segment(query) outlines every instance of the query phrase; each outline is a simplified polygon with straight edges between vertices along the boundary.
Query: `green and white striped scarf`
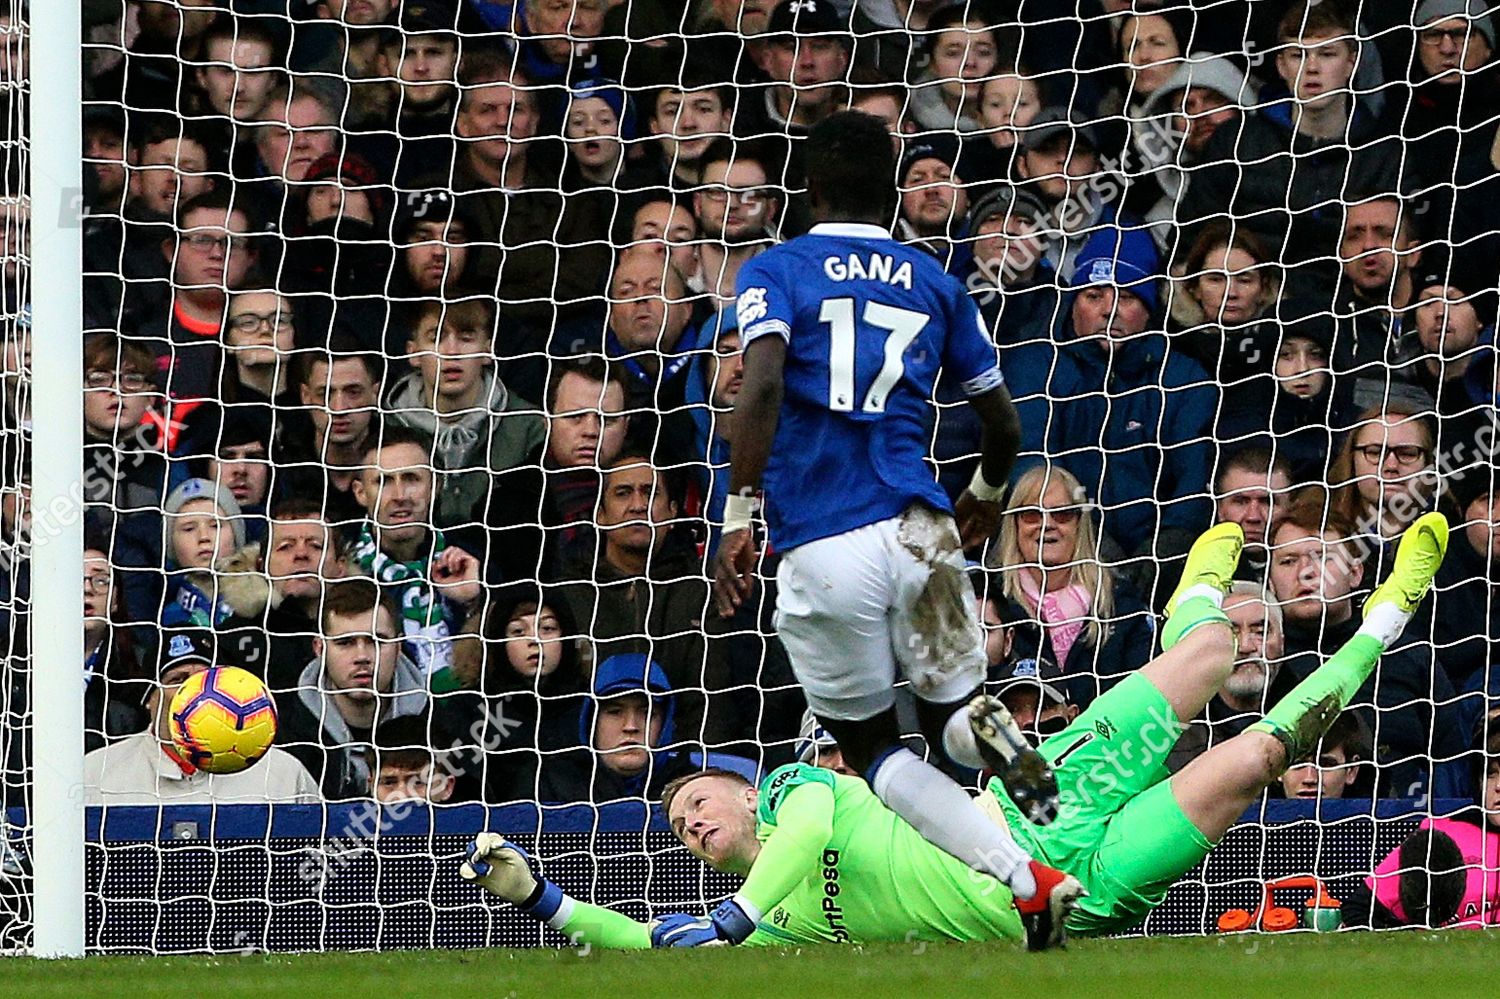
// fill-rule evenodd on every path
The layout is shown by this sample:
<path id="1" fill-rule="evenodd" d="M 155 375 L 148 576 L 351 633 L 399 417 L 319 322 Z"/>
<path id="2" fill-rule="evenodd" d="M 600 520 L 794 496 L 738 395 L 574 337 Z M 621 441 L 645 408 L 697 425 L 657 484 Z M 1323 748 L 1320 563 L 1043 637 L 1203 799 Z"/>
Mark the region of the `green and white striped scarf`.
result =
<path id="1" fill-rule="evenodd" d="M 430 563 L 446 548 L 446 541 L 441 531 L 434 529 L 432 550 L 427 558 L 404 562 L 393 558 L 380 550 L 369 524 L 364 524 L 354 552 L 354 560 L 363 572 L 377 581 L 384 591 L 393 593 L 400 611 L 407 655 L 422 669 L 432 690 L 450 690 L 455 686 L 451 673 L 452 659 L 452 630 L 442 601 L 432 585 L 429 576 Z"/>

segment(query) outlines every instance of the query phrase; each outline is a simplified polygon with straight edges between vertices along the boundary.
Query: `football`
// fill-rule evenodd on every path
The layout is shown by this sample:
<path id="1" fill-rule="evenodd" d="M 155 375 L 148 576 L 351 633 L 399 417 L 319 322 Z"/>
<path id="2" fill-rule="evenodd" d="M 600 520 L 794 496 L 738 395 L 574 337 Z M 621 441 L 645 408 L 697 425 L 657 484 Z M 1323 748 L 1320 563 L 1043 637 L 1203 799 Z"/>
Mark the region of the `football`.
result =
<path id="1" fill-rule="evenodd" d="M 277 716 L 274 702 L 262 681 L 250 672 L 236 667 L 217 667 L 194 674 L 182 684 L 169 706 L 170 733 L 176 746 L 186 759 L 201 770 L 217 775 L 243 771 L 262 757 L 273 744 L 277 728 Z"/>

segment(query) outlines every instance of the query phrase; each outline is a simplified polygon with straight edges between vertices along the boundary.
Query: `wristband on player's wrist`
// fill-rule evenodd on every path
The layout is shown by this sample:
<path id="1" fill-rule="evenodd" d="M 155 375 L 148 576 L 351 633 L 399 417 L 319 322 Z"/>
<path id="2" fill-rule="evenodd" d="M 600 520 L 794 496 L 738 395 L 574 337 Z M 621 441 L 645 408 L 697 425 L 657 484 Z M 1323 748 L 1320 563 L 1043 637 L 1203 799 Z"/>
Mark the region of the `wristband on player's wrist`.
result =
<path id="1" fill-rule="evenodd" d="M 538 878 L 535 888 L 525 900 L 517 905 L 518 909 L 544 922 L 551 924 L 563 908 L 571 908 L 564 904 L 570 901 L 558 885 L 544 878 Z"/>
<path id="2" fill-rule="evenodd" d="M 756 496 L 737 493 L 732 493 L 726 499 L 724 514 L 723 534 L 750 528 L 753 517 L 760 509 L 760 501 Z"/>
<path id="3" fill-rule="evenodd" d="M 752 934 L 759 920 L 761 914 L 748 902 L 738 895 L 720 904 L 711 914 L 711 919 L 719 936 L 732 944 L 740 944 Z"/>
<path id="4" fill-rule="evenodd" d="M 1008 483 L 1002 483 L 998 486 L 993 486 L 984 477 L 982 465 L 976 468 L 967 490 L 977 499 L 984 502 L 1000 503 L 1004 498 L 1008 490 Z"/>

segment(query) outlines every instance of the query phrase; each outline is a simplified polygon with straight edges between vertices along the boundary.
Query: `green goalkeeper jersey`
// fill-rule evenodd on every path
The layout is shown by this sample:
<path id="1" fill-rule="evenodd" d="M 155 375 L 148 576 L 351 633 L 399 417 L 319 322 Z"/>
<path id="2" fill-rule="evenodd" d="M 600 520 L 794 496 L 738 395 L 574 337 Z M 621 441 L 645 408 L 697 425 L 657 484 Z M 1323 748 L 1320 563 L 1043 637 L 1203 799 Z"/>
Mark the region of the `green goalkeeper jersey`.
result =
<path id="1" fill-rule="evenodd" d="M 747 945 L 781 945 L 820 942 L 846 942 L 1022 939 L 1023 928 L 1007 887 L 934 847 L 876 797 L 864 781 L 800 763 L 779 768 L 766 777 L 758 790 L 757 837 L 764 843 L 741 893 L 765 913 Z M 599 907 L 576 902 L 561 929 L 578 941 L 616 947 L 650 947 L 647 926 Z"/>

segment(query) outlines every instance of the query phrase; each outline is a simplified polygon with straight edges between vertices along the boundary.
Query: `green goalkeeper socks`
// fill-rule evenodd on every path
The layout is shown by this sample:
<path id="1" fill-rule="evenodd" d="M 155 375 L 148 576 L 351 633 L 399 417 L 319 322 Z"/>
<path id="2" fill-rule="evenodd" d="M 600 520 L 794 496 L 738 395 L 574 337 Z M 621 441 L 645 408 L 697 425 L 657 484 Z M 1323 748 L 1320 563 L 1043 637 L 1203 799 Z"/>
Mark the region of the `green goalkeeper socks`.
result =
<path id="1" fill-rule="evenodd" d="M 1278 738 L 1286 748 L 1288 766 L 1308 760 L 1313 756 L 1320 738 L 1368 678 L 1386 647 L 1381 642 L 1368 634 L 1357 633 L 1326 662 L 1272 708 L 1262 720 L 1251 725 L 1249 730 L 1265 732 Z"/>
<path id="2" fill-rule="evenodd" d="M 1220 604 L 1207 596 L 1192 596 L 1181 601 L 1170 614 L 1162 630 L 1160 642 L 1164 651 L 1171 649 L 1188 633 L 1198 627 L 1210 623 L 1230 623 Z"/>

